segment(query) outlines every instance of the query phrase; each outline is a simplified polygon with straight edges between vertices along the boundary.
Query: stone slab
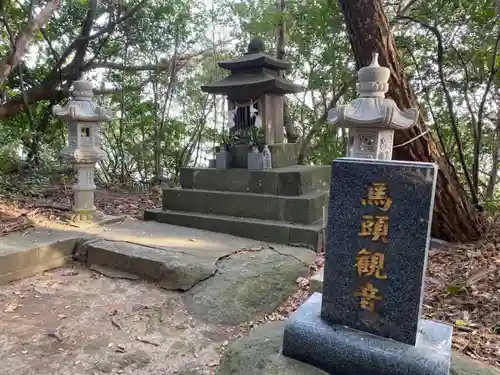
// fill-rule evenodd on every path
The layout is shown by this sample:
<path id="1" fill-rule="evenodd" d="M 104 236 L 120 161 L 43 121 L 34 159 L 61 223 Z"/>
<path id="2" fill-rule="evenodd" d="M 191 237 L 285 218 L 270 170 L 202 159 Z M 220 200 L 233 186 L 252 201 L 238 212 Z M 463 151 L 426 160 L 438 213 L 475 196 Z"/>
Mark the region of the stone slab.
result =
<path id="1" fill-rule="evenodd" d="M 237 340 L 231 342 L 226 347 L 215 375 L 328 375 L 325 371 L 299 361 L 286 357 L 281 354 L 285 321 L 279 321 L 260 325 L 252 330 L 247 334 Z M 452 352 L 450 375 L 500 375 L 500 368 L 476 361 L 457 352 Z M 178 375 L 201 375 L 203 372 L 186 373 L 182 372 Z M 365 374 L 360 373 L 359 375 L 371 375 L 371 373 Z"/>
<path id="2" fill-rule="evenodd" d="M 78 237 L 74 234 L 63 231 L 39 229 L 13 233 L 6 236 L 0 237 L 0 285 L 25 278 L 54 268 L 62 266 L 70 259 Z"/>
<path id="3" fill-rule="evenodd" d="M 331 374 L 340 375 L 358 375 L 362 374 L 379 375 L 448 375 L 450 366 L 452 327 L 433 321 L 422 320 L 421 329 L 415 346 L 409 345 L 361 331 L 338 325 L 331 325 L 321 318 L 321 294 L 315 293 L 290 317 L 285 326 L 282 351 L 285 356 L 310 364 Z"/>
<path id="4" fill-rule="evenodd" d="M 368 160 L 341 158 L 333 161 L 327 233 L 327 245 L 325 253 L 325 273 L 323 291 L 322 317 L 332 323 L 358 329 L 412 345 L 416 342 L 422 306 L 424 280 L 429 242 L 437 169 L 436 164 L 396 161 Z M 371 198 L 370 191 L 375 192 Z"/>
<path id="5" fill-rule="evenodd" d="M 275 221 L 244 218 L 239 217 L 175 211 L 171 210 L 167 211 L 155 209 L 145 210 L 144 219 L 164 223 L 216 232 L 229 234 L 245 238 L 253 239 L 264 242 L 305 247 L 318 251 L 321 246 L 321 234 L 324 226 L 322 221 L 311 225 L 295 224 Z"/>
<path id="6" fill-rule="evenodd" d="M 237 169 L 219 170 L 211 168 L 182 168 L 180 172 L 180 180 L 182 188 L 191 189 L 210 190 L 234 192 L 244 192 L 260 194 L 269 194 L 285 196 L 295 196 L 319 190 L 329 189 L 330 180 L 331 167 L 326 165 L 318 166 L 310 166 L 298 165 L 296 166 L 286 167 L 260 171 L 255 171 L 244 169 Z"/>
<path id="7" fill-rule="evenodd" d="M 267 314 L 272 313 L 281 305 L 297 290 L 297 278 L 307 276 L 310 263 L 301 261 L 298 257 L 267 247 L 262 247 L 249 252 L 241 252 L 220 260 L 217 264 L 217 273 L 209 279 L 196 285 L 182 296 L 187 311 L 197 319 L 207 322 L 226 325 L 236 325 L 251 321 L 255 321 Z"/>
<path id="8" fill-rule="evenodd" d="M 87 245 L 88 256 L 87 260 L 89 264 L 109 267 L 124 272 L 139 275 L 146 279 L 158 282 L 163 289 L 185 291 L 191 289 L 195 284 L 208 278 L 216 272 L 215 259 L 210 256 L 188 254 L 174 249 L 170 250 L 154 248 L 131 243 L 101 240 Z"/>
<path id="9" fill-rule="evenodd" d="M 312 224 L 323 218 L 323 209 L 327 206 L 328 190 L 319 190 L 297 196 L 281 196 L 266 194 L 244 193 L 178 188 L 163 189 L 162 206 L 164 210 L 170 210 L 252 218 L 256 219 L 280 221 L 305 224 Z"/>
<path id="10" fill-rule="evenodd" d="M 321 293 L 323 292 L 324 268 L 324 267 L 323 267 L 315 273 L 311 278 L 310 283 L 310 288 L 311 292 L 316 293 L 314 292 Z"/>

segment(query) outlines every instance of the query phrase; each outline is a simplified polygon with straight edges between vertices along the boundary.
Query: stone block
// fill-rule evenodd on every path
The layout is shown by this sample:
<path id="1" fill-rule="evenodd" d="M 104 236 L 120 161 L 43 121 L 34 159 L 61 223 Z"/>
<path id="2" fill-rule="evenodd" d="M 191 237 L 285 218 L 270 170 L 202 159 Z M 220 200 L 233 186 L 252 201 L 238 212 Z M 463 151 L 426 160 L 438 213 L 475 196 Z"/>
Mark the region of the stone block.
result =
<path id="1" fill-rule="evenodd" d="M 216 163 L 216 169 L 228 169 L 232 167 L 232 158 L 230 153 L 223 151 L 216 154 L 216 160 L 215 165 Z"/>
<path id="2" fill-rule="evenodd" d="M 317 251 L 320 237 L 323 230 L 321 221 L 310 225 L 296 224 L 278 221 L 262 220 L 229 216 L 206 214 L 191 212 L 167 211 L 155 209 L 145 210 L 144 217 L 145 220 L 153 220 L 158 222 L 229 234 L 240 237 L 255 239 L 259 241 L 270 242 L 280 244 L 299 246 L 305 247 Z"/>
<path id="3" fill-rule="evenodd" d="M 250 171 L 247 169 L 227 169 L 195 168 L 182 168 L 180 174 L 180 181 L 183 188 L 189 189 L 212 190 L 227 192 L 246 192 L 260 194 L 268 194 L 286 196 L 295 196 L 312 192 L 318 190 L 328 189 L 330 182 L 331 167 L 326 165 L 314 166 L 297 165 L 292 167 L 274 168 L 270 170 L 254 171 Z"/>
<path id="4" fill-rule="evenodd" d="M 258 152 L 249 152 L 247 158 L 247 169 L 250 170 L 262 170 L 263 168 L 263 157 L 262 153 Z"/>
<path id="5" fill-rule="evenodd" d="M 162 200 L 162 206 L 164 210 L 172 210 L 252 218 L 266 220 L 284 221 L 294 223 L 311 224 L 316 222 L 322 218 L 323 208 L 327 204 L 328 194 L 327 190 L 322 190 L 299 196 L 283 196 L 260 194 L 230 192 L 174 188 L 163 189 Z"/>
<path id="6" fill-rule="evenodd" d="M 286 356 L 314 366 L 330 374 L 341 375 L 448 375 L 450 366 L 452 327 L 434 321 L 422 320 L 419 333 L 415 346 L 350 328 L 340 325 L 332 325 L 321 318 L 321 294 L 315 293 L 296 311 L 292 315 L 286 323 L 283 340 L 282 353 Z"/>
<path id="7" fill-rule="evenodd" d="M 269 144 L 269 150 L 271 151 L 272 159 L 272 167 L 275 168 L 283 167 L 292 166 L 296 165 L 298 161 L 298 156 L 300 149 L 300 143 L 278 143 L 276 144 Z"/>
<path id="8" fill-rule="evenodd" d="M 423 287 L 429 241 L 437 171 L 436 164 L 396 161 L 374 161 L 357 159 L 341 158 L 333 161 L 328 220 L 323 292 L 322 317 L 330 323 L 346 326 L 412 345 L 417 342 L 423 296 Z"/>
<path id="9" fill-rule="evenodd" d="M 23 241 L 19 240 L 19 249 L 9 249 L 7 246 L 3 249 L 0 248 L 0 285 L 34 275 L 34 274 L 62 266 L 71 260 L 72 253 L 76 242 L 76 238 L 69 238 L 46 243 L 29 245 L 25 247 Z"/>
<path id="10" fill-rule="evenodd" d="M 102 240 L 88 244 L 88 264 L 107 267 L 126 273 L 138 275 L 148 280 L 157 281 L 161 287 L 170 290 L 177 290 L 186 291 L 199 282 L 213 275 L 216 271 L 215 261 L 207 254 L 206 258 L 197 254 L 191 254 L 162 248 L 162 249 L 130 243 Z"/>

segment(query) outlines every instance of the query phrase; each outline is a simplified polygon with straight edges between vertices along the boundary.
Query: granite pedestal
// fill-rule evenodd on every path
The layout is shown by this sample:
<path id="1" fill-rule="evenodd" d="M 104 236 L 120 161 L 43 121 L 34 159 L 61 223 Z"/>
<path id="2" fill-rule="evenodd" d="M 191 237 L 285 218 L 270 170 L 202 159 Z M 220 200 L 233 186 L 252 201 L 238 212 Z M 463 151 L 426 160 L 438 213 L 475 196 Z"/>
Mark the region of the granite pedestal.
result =
<path id="1" fill-rule="evenodd" d="M 331 325 L 321 318 L 321 304 L 322 294 L 314 293 L 288 320 L 285 329 L 282 349 L 283 355 L 312 365 L 334 375 L 448 375 L 450 366 L 452 327 L 431 320 L 420 320 L 420 327 L 415 346 L 339 325 Z"/>

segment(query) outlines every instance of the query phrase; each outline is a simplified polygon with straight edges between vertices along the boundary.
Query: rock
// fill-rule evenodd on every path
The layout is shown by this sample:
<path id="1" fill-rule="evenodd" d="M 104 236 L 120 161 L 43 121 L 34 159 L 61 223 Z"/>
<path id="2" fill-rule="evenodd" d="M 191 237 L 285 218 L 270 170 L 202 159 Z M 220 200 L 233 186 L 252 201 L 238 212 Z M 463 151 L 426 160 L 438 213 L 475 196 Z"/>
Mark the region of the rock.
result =
<path id="1" fill-rule="evenodd" d="M 452 359 L 452 363 L 450 371 L 450 375 L 500 375 L 500 369 L 499 369 L 471 359 L 458 353 L 453 353 Z"/>
<path id="2" fill-rule="evenodd" d="M 262 325 L 250 332 L 248 336 L 242 338 L 230 344 L 227 348 L 226 352 L 222 358 L 216 375 L 329 375 L 318 369 L 300 362 L 283 356 L 279 353 L 281 346 L 284 327 L 284 322 L 274 322 L 268 324 Z M 454 353 L 452 359 L 450 375 L 500 375 L 500 371 L 493 367 L 480 363 L 458 354 Z"/>
<path id="3" fill-rule="evenodd" d="M 158 248 L 125 242 L 118 242 L 102 240 L 87 245 L 87 263 L 95 265 L 104 266 L 124 272 L 139 275 L 147 279 L 159 282 L 160 287 L 169 290 L 189 290 L 195 284 L 208 278 L 214 274 L 216 270 L 214 255 L 205 257 L 203 253 L 197 254 L 191 254 L 171 249 Z"/>
<path id="4" fill-rule="evenodd" d="M 236 254 L 222 260 L 218 264 L 218 272 L 210 279 L 197 285 L 183 295 L 184 302 L 189 312 L 196 317 L 209 323 L 236 325 L 253 320 L 272 312 L 297 290 L 296 281 L 298 277 L 307 275 L 309 267 L 294 256 L 279 253 L 271 249 L 262 249 L 262 250 Z"/>
<path id="5" fill-rule="evenodd" d="M 328 375 L 327 373 L 295 360 L 282 356 L 280 352 L 282 337 L 284 327 L 283 322 L 274 322 L 276 323 L 265 324 L 250 332 L 249 336 L 240 339 L 228 346 L 226 352 L 220 362 L 216 375 Z"/>

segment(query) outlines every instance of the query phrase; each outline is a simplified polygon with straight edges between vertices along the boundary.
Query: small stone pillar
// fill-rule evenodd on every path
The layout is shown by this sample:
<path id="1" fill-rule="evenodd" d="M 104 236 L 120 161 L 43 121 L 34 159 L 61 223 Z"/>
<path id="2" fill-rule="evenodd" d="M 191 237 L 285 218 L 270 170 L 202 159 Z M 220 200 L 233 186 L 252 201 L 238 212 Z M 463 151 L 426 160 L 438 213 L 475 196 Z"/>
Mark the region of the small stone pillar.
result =
<path id="1" fill-rule="evenodd" d="M 65 161 L 71 164 L 77 173 L 76 182 L 73 186 L 74 196 L 73 214 L 70 219 L 75 222 L 90 222 L 101 219 L 104 215 L 96 210 L 94 203 L 94 194 L 96 187 L 94 180 L 95 164 L 104 157 L 104 153 L 100 146 L 100 121 L 110 121 L 113 117 L 111 110 L 99 106 L 92 100 L 93 88 L 90 82 L 83 80 L 73 82 L 74 88 L 71 99 L 64 107 L 57 105 L 53 107 L 53 115 L 68 122 L 68 146 L 60 152 Z"/>
<path id="2" fill-rule="evenodd" d="M 389 88 L 388 83 L 391 71 L 385 67 L 381 67 L 378 62 L 378 53 L 374 53 L 372 63 L 367 67 L 361 68 L 358 73 L 358 86 L 359 97 L 348 104 L 338 106 L 328 112 L 328 122 L 333 125 L 349 129 L 349 142 L 346 157 L 385 160 L 392 160 L 394 130 L 405 130 L 415 125 L 418 120 L 418 110 L 414 108 L 404 111 L 400 110 L 392 99 L 384 98 Z"/>

